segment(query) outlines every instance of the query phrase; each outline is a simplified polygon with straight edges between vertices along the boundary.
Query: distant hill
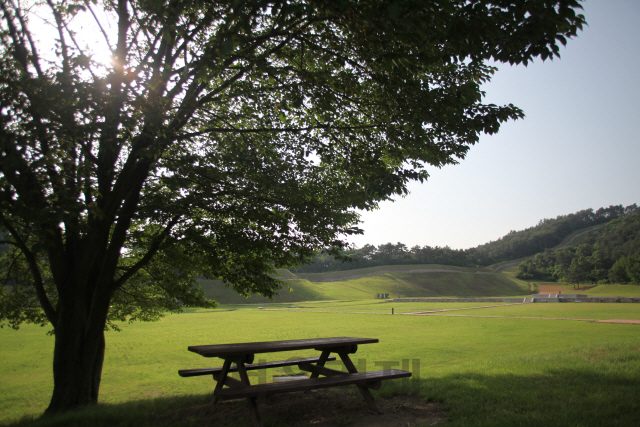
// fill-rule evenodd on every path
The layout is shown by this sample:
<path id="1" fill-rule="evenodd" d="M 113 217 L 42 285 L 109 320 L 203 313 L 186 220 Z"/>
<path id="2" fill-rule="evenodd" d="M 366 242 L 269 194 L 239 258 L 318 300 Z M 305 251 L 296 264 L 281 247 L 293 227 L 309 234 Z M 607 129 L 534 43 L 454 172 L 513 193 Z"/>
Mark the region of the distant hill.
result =
<path id="1" fill-rule="evenodd" d="M 519 231 L 512 231 L 498 240 L 465 250 L 456 250 L 446 247 L 415 246 L 410 248 L 399 242 L 397 244 L 389 243 L 376 247 L 372 245 L 344 252 L 354 261 L 345 263 L 325 254 L 320 254 L 314 259 L 312 264 L 290 269 L 294 273 L 319 273 L 395 265 L 436 264 L 464 267 L 477 267 L 488 266 L 524 258 L 557 246 L 585 230 L 640 211 L 637 204 L 625 207 L 621 205 L 599 208 L 598 210 L 586 209 L 567 215 L 562 215 L 552 219 L 543 219 L 535 226 Z"/>
<path id="2" fill-rule="evenodd" d="M 283 288 L 278 295 L 274 297 L 273 302 L 291 302 L 333 300 L 352 300 L 373 299 L 378 294 L 387 294 L 392 297 L 470 297 L 507 296 L 521 296 L 530 294 L 528 287 L 524 282 L 496 273 L 489 269 L 466 268 L 437 265 L 398 266 L 396 265 L 321 274 L 296 274 L 286 270 L 280 270 L 281 277 L 293 290 Z M 267 298 L 255 295 L 248 298 L 244 298 L 231 289 L 225 287 L 221 281 L 201 280 L 202 286 L 208 296 L 223 304 L 261 304 L 271 302 Z"/>
<path id="3" fill-rule="evenodd" d="M 581 283 L 597 283 L 602 284 L 613 283 L 622 284 L 632 282 L 640 285 L 640 211 L 616 219 L 597 229 L 574 240 L 573 245 L 555 250 L 541 252 L 519 264 L 517 277 L 527 280 L 564 281 L 577 285 Z"/>

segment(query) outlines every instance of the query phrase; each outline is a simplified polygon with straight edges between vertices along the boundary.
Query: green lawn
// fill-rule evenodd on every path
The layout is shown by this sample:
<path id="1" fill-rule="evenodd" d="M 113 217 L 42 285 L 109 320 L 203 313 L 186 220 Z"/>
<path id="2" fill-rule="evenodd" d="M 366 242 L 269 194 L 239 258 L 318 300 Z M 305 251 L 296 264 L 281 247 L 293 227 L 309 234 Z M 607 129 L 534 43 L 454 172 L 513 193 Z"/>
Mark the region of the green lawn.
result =
<path id="1" fill-rule="evenodd" d="M 345 301 L 329 302 L 309 303 L 301 302 L 294 305 L 290 304 L 275 304 L 262 306 L 266 310 L 284 310 L 291 311 L 322 312 L 380 314 L 392 314 L 392 307 L 394 313 L 403 313 L 427 311 L 442 310 L 467 309 L 477 307 L 506 305 L 508 303 L 483 303 L 473 302 L 451 303 L 401 303 L 388 301 L 372 300 L 365 300 L 361 301 Z M 259 309 L 255 306 L 233 306 L 237 309 L 254 310 Z M 220 309 L 228 309 L 228 306 L 223 305 Z"/>
<path id="2" fill-rule="evenodd" d="M 258 310 L 210 310 L 169 316 L 159 322 L 124 325 L 121 333 L 107 332 L 107 349 L 99 409 L 82 414 L 95 414 L 106 425 L 156 425 L 159 406 L 193 405 L 204 402 L 212 389 L 212 380 L 206 377 L 180 378 L 177 369 L 220 365 L 220 360 L 207 360 L 186 350 L 188 345 L 338 336 L 377 337 L 381 343 L 361 346 L 352 359 L 363 369 L 381 369 L 383 362 L 416 368 L 408 361 L 419 358 L 419 380 L 409 387 L 401 381 L 385 385 L 379 393 L 383 395 L 417 390 L 424 399 L 442 402 L 450 412 L 450 425 L 559 425 L 639 425 L 640 411 L 637 395 L 640 388 L 640 326 L 552 320 L 331 313 L 319 313 L 300 308 L 280 311 Z M 27 326 L 18 331 L 0 329 L 0 414 L 4 423 L 27 414 L 37 415 L 46 407 L 51 391 L 51 361 L 53 338 L 45 336 L 46 328 Z M 502 312 L 511 315 L 549 314 L 558 309 L 570 310 L 571 316 L 593 318 L 607 317 L 632 318 L 635 304 L 530 304 L 462 311 L 483 313 Z M 40 425 L 89 425 L 90 415 L 78 415 L 79 421 L 43 421 Z M 326 307 L 365 309 L 369 305 L 351 302 L 321 303 Z M 407 310 L 443 307 L 444 303 L 408 303 Z M 314 354 L 307 351 L 269 356 L 266 360 Z M 154 422 L 148 421 L 151 412 L 156 413 Z M 271 374 L 282 374 L 284 370 L 273 370 Z M 449 308 L 464 308 L 456 303 Z M 103 408 L 115 408 L 102 414 Z"/>
<path id="3" fill-rule="evenodd" d="M 387 272 L 403 272 L 415 270 L 450 270 L 464 272 L 474 272 L 478 271 L 489 272 L 494 272 L 489 268 L 473 268 L 434 264 L 412 264 L 408 265 L 388 265 L 375 267 L 371 267 L 349 270 L 320 273 L 291 273 L 287 270 L 280 270 L 281 275 L 284 277 L 289 273 L 312 282 L 317 282 L 331 280 L 344 280 L 356 276 L 377 274 L 378 273 L 383 274 Z"/>
<path id="4" fill-rule="evenodd" d="M 633 297 L 640 297 L 640 285 L 599 285 L 584 290 L 576 291 L 571 291 L 570 285 L 567 285 L 567 293 L 577 293 L 595 296 L 610 296 Z"/>
<path id="5" fill-rule="evenodd" d="M 470 309 L 463 312 L 447 313 L 448 314 L 458 314 L 487 316 L 534 317 L 557 318 L 590 319 L 640 319 L 640 304 L 600 303 L 536 303 L 534 304 L 512 305 L 478 309 Z"/>

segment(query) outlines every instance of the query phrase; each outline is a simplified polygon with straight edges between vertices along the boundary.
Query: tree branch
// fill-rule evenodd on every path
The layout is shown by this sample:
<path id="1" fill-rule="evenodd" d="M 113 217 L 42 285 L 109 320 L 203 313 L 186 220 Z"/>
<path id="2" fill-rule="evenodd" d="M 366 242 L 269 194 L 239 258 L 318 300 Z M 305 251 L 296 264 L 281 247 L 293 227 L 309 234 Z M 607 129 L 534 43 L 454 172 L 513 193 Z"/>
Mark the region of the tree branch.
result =
<path id="1" fill-rule="evenodd" d="M 55 19 L 58 32 L 60 38 L 61 48 L 61 52 L 63 59 L 63 72 L 67 78 L 68 77 L 71 69 L 70 64 L 68 52 L 68 48 L 64 38 L 64 23 L 62 17 L 51 0 L 47 0 L 47 2 Z"/>
<path id="2" fill-rule="evenodd" d="M 26 36 L 31 48 L 31 54 L 33 59 L 31 61 L 39 77 L 43 77 L 44 75 L 40 66 L 40 61 L 37 49 L 33 40 L 30 32 L 27 27 L 26 21 L 20 12 L 19 8 L 17 8 L 12 0 L 11 0 L 12 6 L 16 11 L 16 14 L 20 22 L 23 32 Z"/>
<path id="3" fill-rule="evenodd" d="M 211 133 L 232 133 L 241 134 L 277 132 L 275 133 L 297 132 L 310 131 L 318 129 L 352 130 L 361 129 L 384 128 L 389 126 L 385 124 L 381 124 L 377 125 L 349 126 L 315 125 L 317 126 L 302 127 L 269 128 L 249 128 L 245 129 L 231 128 L 222 128 L 216 127 L 208 128 L 202 131 L 182 134 L 177 137 L 177 140 L 182 140 Z"/>
<path id="4" fill-rule="evenodd" d="M 121 286 L 143 267 L 148 264 L 151 259 L 155 256 L 163 242 L 169 234 L 174 226 L 178 223 L 180 216 L 176 214 L 173 218 L 161 233 L 156 236 L 146 254 L 114 283 L 114 290 L 118 290 Z"/>
<path id="5" fill-rule="evenodd" d="M 40 303 L 48 319 L 55 329 L 57 322 L 57 314 L 50 301 L 45 291 L 41 273 L 34 255 L 28 248 L 26 244 L 17 231 L 5 217 L 0 212 L 0 219 L 15 240 L 15 244 L 25 256 L 34 280 L 34 287 Z"/>
<path id="6" fill-rule="evenodd" d="M 86 5 L 93 17 L 99 28 L 112 55 L 116 54 L 115 53 L 112 47 L 107 34 L 104 29 L 101 23 L 94 12 L 90 5 L 90 1 L 86 1 Z"/>

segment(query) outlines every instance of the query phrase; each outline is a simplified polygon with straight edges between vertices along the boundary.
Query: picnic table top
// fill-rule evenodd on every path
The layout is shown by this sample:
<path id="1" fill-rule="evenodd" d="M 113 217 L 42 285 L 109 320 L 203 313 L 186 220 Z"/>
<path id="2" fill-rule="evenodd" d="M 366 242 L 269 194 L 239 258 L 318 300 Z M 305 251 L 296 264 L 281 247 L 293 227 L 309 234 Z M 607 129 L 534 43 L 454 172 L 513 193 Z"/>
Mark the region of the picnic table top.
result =
<path id="1" fill-rule="evenodd" d="M 336 347 L 373 343 L 378 343 L 379 339 L 373 338 L 333 337 L 331 338 L 323 338 L 291 340 L 260 342 L 241 343 L 210 345 L 189 346 L 188 350 L 206 357 L 221 357 L 221 358 L 251 354 L 290 351 L 313 348 L 316 349 L 326 349 Z"/>

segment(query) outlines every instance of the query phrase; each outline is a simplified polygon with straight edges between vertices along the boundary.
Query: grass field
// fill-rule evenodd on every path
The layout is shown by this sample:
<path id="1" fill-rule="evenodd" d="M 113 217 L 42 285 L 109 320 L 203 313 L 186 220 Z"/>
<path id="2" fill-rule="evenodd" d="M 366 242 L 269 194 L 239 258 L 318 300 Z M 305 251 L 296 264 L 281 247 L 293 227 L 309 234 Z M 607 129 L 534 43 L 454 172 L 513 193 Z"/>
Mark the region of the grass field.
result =
<path id="1" fill-rule="evenodd" d="M 489 316 L 528 317 L 557 318 L 584 319 L 631 319 L 640 320 L 640 304 L 596 303 L 537 303 L 535 304 L 513 305 L 498 306 L 478 309 L 468 309 L 463 312 L 447 312 L 447 314 L 455 314 Z"/>
<path id="2" fill-rule="evenodd" d="M 448 312 L 466 314 L 512 316 L 503 318 L 392 315 L 376 314 L 376 310 L 388 308 L 390 303 L 367 301 L 304 304 L 315 308 L 271 310 L 246 309 L 197 311 L 169 316 L 158 322 L 124 325 L 121 333 L 107 332 L 107 353 L 101 390 L 101 406 L 63 418 L 52 418 L 35 421 L 27 419 L 20 425 L 80 425 L 103 426 L 175 425 L 176 420 L 163 424 L 163 415 L 167 411 L 205 403 L 213 386 L 208 377 L 182 378 L 177 375 L 178 369 L 220 365 L 219 361 L 206 360 L 186 350 L 188 345 L 338 336 L 377 337 L 381 343 L 361 346 L 352 359 L 363 369 L 381 369 L 382 362 L 396 363 L 397 368 L 419 358 L 419 373 L 411 366 L 419 380 L 409 384 L 401 381 L 383 386 L 377 396 L 411 392 L 417 393 L 425 400 L 440 402 L 449 410 L 449 425 L 508 426 L 516 425 L 599 426 L 636 426 L 640 421 L 640 326 L 556 320 L 518 319 L 514 317 L 638 318 L 638 306 L 634 304 L 527 304 Z M 46 328 L 27 326 L 18 331 L 0 329 L 0 415 L 3 423 L 26 415 L 37 416 L 46 407 L 52 389 L 51 374 L 52 338 L 45 335 Z M 464 309 L 474 305 L 435 303 L 408 303 L 402 310 Z M 310 352 L 293 352 L 286 357 L 310 355 Z M 356 314 L 337 311 L 359 311 L 369 314 Z M 179 425 L 193 425 L 185 418 Z M 272 374 L 282 374 L 284 370 L 273 370 Z M 273 361 L 283 355 L 270 355 Z"/>

